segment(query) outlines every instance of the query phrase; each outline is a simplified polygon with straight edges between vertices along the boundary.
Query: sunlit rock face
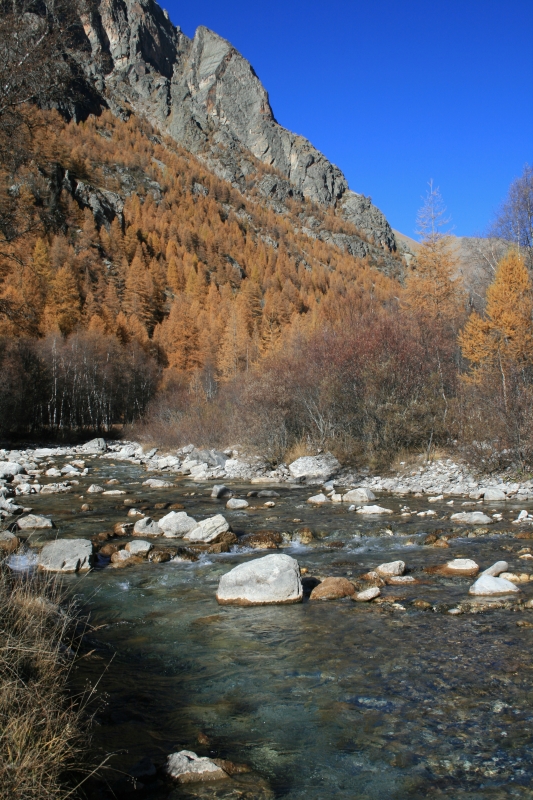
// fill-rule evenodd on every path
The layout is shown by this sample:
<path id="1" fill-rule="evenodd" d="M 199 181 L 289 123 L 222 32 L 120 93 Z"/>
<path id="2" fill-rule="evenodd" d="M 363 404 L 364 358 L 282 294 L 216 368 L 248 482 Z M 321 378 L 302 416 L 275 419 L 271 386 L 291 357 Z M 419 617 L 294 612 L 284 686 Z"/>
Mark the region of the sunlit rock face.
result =
<path id="1" fill-rule="evenodd" d="M 276 122 L 266 91 L 249 62 L 227 41 L 205 27 L 199 27 L 193 39 L 187 38 L 153 0 L 97 0 L 81 15 L 85 39 L 76 55 L 92 92 L 99 93 L 102 103 L 119 116 L 126 117 L 133 111 L 146 117 L 157 129 L 200 157 L 216 175 L 242 189 L 247 175 L 255 171 L 254 158 L 274 169 L 257 184 L 258 192 L 269 199 L 283 203 L 289 198 L 307 198 L 321 205 L 337 207 L 347 221 L 353 223 L 364 236 L 328 232 L 337 244 L 358 257 L 378 251 L 389 253 L 397 250 L 394 234 L 383 214 L 365 197 L 350 191 L 343 173 L 306 139 L 287 130 Z"/>

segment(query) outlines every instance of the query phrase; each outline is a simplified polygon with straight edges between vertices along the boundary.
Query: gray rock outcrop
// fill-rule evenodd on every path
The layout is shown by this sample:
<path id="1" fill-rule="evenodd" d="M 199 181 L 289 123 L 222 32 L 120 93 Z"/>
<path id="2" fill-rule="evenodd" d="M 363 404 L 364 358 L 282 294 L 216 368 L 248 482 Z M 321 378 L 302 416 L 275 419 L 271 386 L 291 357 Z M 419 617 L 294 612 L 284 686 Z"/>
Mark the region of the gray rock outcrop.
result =
<path id="1" fill-rule="evenodd" d="M 341 465 L 335 457 L 329 453 L 324 455 L 314 456 L 306 456 L 298 458 L 289 465 L 289 470 L 292 477 L 298 480 L 302 480 L 309 484 L 323 483 L 336 474 L 339 470 Z"/>
<path id="2" fill-rule="evenodd" d="M 227 41 L 205 27 L 198 27 L 193 39 L 188 39 L 153 0 L 94 0 L 81 16 L 86 39 L 79 53 L 74 54 L 86 76 L 88 94 L 100 96 L 101 105 L 110 107 L 115 114 L 126 118 L 131 111 L 146 117 L 156 128 L 199 157 L 209 169 L 241 190 L 245 188 L 247 176 L 256 171 L 256 159 L 270 170 L 258 183 L 259 195 L 283 203 L 289 198 L 307 198 L 321 205 L 338 207 L 344 219 L 355 227 L 354 234 L 330 234 L 347 238 L 341 245 L 358 256 L 396 252 L 394 232 L 383 215 L 368 198 L 350 191 L 343 173 L 306 139 L 280 126 L 275 119 L 267 93 L 249 62 Z M 77 186 L 85 205 L 96 204 L 96 211 L 104 220 L 121 213 L 116 198 L 96 195 Z"/>

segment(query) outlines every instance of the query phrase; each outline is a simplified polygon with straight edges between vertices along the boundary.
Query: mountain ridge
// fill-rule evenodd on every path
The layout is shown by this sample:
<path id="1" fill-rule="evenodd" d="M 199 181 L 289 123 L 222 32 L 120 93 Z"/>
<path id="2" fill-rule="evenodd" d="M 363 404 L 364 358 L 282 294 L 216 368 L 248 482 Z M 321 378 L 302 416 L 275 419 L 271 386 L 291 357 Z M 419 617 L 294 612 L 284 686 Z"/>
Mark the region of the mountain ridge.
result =
<path id="1" fill-rule="evenodd" d="M 193 153 L 218 177 L 245 192 L 247 176 L 256 171 L 254 159 L 277 172 L 277 179 L 266 176 L 259 189 L 267 202 L 282 208 L 288 198 L 305 198 L 332 209 L 362 232 L 364 242 L 353 236 L 339 244 L 356 256 L 381 256 L 386 264 L 398 249 L 394 233 L 381 211 L 366 197 L 350 190 L 344 174 L 304 137 L 293 133 L 277 123 L 266 91 L 250 63 L 226 40 L 202 25 L 191 39 L 172 23 L 167 12 L 152 0 L 92 0 L 81 15 L 85 41 L 75 56 L 83 71 L 91 92 L 96 91 L 102 103 L 123 118 L 134 112 L 147 118 L 156 129 Z"/>

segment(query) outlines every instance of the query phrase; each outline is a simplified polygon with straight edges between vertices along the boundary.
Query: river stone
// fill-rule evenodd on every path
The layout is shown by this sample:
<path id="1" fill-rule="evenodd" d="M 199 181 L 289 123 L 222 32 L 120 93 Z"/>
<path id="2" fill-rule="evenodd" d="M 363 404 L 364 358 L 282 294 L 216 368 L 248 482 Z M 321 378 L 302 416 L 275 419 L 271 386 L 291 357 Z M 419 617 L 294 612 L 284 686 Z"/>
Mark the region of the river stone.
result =
<path id="1" fill-rule="evenodd" d="M 85 453 L 97 455 L 106 452 L 107 448 L 104 438 L 96 438 L 84 444 L 80 449 Z"/>
<path id="2" fill-rule="evenodd" d="M 303 479 L 308 483 L 323 483 L 336 474 L 339 470 L 341 465 L 334 456 L 329 453 L 322 455 L 313 457 L 309 456 L 301 457 L 290 464 L 288 468 L 292 477 L 298 479 Z"/>
<path id="3" fill-rule="evenodd" d="M 0 554 L 4 555 L 7 553 L 11 553 L 17 550 L 20 542 L 17 536 L 11 532 L 7 531 L 0 531 Z"/>
<path id="4" fill-rule="evenodd" d="M 152 549 L 153 545 L 147 541 L 141 540 L 134 540 L 126 544 L 125 549 L 132 555 L 145 555 Z"/>
<path id="5" fill-rule="evenodd" d="M 247 501 L 243 499 L 231 498 L 226 504 L 226 508 L 233 510 L 238 510 L 248 508 L 249 505 Z"/>
<path id="6" fill-rule="evenodd" d="M 87 492 L 88 493 L 102 493 L 106 490 L 103 487 L 95 484 L 93 484 L 88 487 Z"/>
<path id="7" fill-rule="evenodd" d="M 311 504 L 318 505 L 320 505 L 329 502 L 328 498 L 322 493 L 319 494 L 308 498 L 307 502 Z"/>
<path id="8" fill-rule="evenodd" d="M 220 580 L 216 598 L 219 604 L 247 606 L 277 604 L 289 604 L 301 602 L 303 593 L 298 562 L 290 556 L 283 554 L 272 554 L 239 565 L 224 575 Z"/>
<path id="9" fill-rule="evenodd" d="M 327 577 L 317 586 L 313 590 L 310 596 L 310 600 L 328 600 L 354 596 L 355 592 L 355 587 L 350 581 L 345 578 L 339 577 Z"/>
<path id="10" fill-rule="evenodd" d="M 54 483 L 43 485 L 41 487 L 40 494 L 46 494 L 67 493 L 71 492 L 72 488 L 68 483 L 64 482 L 65 483 Z"/>
<path id="11" fill-rule="evenodd" d="M 353 489 L 344 494 L 342 498 L 343 502 L 354 503 L 363 503 L 375 500 L 376 498 L 373 492 L 368 489 L 360 487 L 360 488 Z"/>
<path id="12" fill-rule="evenodd" d="M 144 517 L 136 522 L 133 531 L 133 535 L 137 535 L 160 536 L 162 532 L 157 522 L 149 517 Z"/>
<path id="13" fill-rule="evenodd" d="M 127 549 L 122 549 L 112 553 L 110 559 L 112 564 L 116 564 L 130 559 L 134 555 Z"/>
<path id="14" fill-rule="evenodd" d="M 45 545 L 41 551 L 38 563 L 40 568 L 47 571 L 56 572 L 73 572 L 89 570 L 92 562 L 93 546 L 91 540 L 81 539 L 59 539 Z"/>
<path id="15" fill-rule="evenodd" d="M 477 574 L 479 570 L 479 566 L 474 560 L 463 558 L 459 558 L 449 561 L 445 566 L 445 573 L 454 575 L 452 574 L 467 576 L 469 577 Z"/>
<path id="16" fill-rule="evenodd" d="M 485 576 L 489 576 L 496 577 L 503 573 L 508 571 L 509 567 L 508 563 L 505 561 L 499 561 L 494 564 L 485 570 L 481 573 L 480 577 Z"/>
<path id="17" fill-rule="evenodd" d="M 511 582 L 501 578 L 488 575 L 481 575 L 478 579 L 469 589 L 469 594 L 480 596 L 494 596 L 515 593 L 521 591 Z"/>
<path id="18" fill-rule="evenodd" d="M 496 502 L 505 501 L 507 498 L 505 493 L 503 490 L 496 488 L 489 488 L 484 491 L 483 496 L 484 502 Z"/>
<path id="19" fill-rule="evenodd" d="M 391 577 L 400 576 L 404 574 L 405 568 L 405 563 L 400 560 L 396 561 L 384 563 L 378 566 L 375 570 L 379 575 L 387 577 Z"/>
<path id="20" fill-rule="evenodd" d="M 232 494 L 231 490 L 227 486 L 223 485 L 214 485 L 211 493 L 211 497 L 216 499 L 220 499 L 224 497 Z"/>
<path id="21" fill-rule="evenodd" d="M 280 533 L 275 531 L 264 530 L 244 535 L 238 541 L 239 546 L 251 547 L 255 549 L 278 549 L 278 545 L 282 544 L 283 538 Z"/>
<path id="22" fill-rule="evenodd" d="M 194 529 L 198 524 L 196 520 L 183 511 L 179 512 L 172 511 L 158 521 L 159 528 L 163 531 L 163 535 L 167 538 L 179 538 Z"/>
<path id="23" fill-rule="evenodd" d="M 356 594 L 354 599 L 358 602 L 368 602 L 378 597 L 381 593 L 379 588 L 376 585 L 375 587 L 371 587 Z"/>
<path id="24" fill-rule="evenodd" d="M 182 783 L 201 782 L 225 779 L 229 778 L 228 774 L 212 760 L 206 757 L 200 757 L 192 751 L 183 750 L 168 756 L 167 772 L 172 778 L 176 779 Z"/>
<path id="25" fill-rule="evenodd" d="M 477 511 L 475 512 L 461 512 L 451 515 L 451 520 L 458 523 L 463 523 L 477 525 L 485 525 L 493 523 L 493 519 L 482 512 Z"/>
<path id="26" fill-rule="evenodd" d="M 55 528 L 54 524 L 51 519 L 40 515 L 29 514 L 29 515 L 17 518 L 17 527 L 21 530 Z"/>
<path id="27" fill-rule="evenodd" d="M 25 472 L 24 467 L 20 464 L 16 462 L 11 462 L 0 462 L 0 478 L 3 479 L 17 475 Z"/>
<path id="28" fill-rule="evenodd" d="M 202 521 L 196 525 L 196 527 L 186 534 L 183 538 L 189 541 L 208 543 L 214 543 L 218 540 L 219 536 L 229 530 L 229 524 L 221 514 L 219 514 Z"/>
<path id="29" fill-rule="evenodd" d="M 163 480 L 161 479 L 151 478 L 143 482 L 142 486 L 147 486 L 153 489 L 168 488 L 175 488 L 174 484 L 168 481 Z"/>
<path id="30" fill-rule="evenodd" d="M 395 513 L 391 510 L 377 505 L 372 505 L 368 506 L 365 506 L 357 509 L 357 513 L 373 515 L 382 514 L 388 514 Z"/>

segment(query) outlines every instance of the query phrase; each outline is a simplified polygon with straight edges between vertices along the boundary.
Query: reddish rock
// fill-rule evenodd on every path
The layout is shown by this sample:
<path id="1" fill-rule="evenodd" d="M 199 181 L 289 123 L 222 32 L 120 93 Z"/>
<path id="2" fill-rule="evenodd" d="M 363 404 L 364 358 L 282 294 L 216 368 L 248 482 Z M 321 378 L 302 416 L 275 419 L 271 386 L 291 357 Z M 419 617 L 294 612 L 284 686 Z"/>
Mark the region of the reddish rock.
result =
<path id="1" fill-rule="evenodd" d="M 327 577 L 320 584 L 313 589 L 310 596 L 310 600 L 330 600 L 353 596 L 355 592 L 355 587 L 350 581 L 345 578 L 339 577 Z"/>

